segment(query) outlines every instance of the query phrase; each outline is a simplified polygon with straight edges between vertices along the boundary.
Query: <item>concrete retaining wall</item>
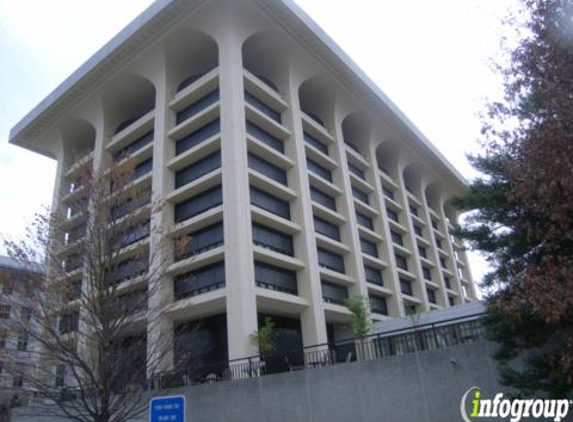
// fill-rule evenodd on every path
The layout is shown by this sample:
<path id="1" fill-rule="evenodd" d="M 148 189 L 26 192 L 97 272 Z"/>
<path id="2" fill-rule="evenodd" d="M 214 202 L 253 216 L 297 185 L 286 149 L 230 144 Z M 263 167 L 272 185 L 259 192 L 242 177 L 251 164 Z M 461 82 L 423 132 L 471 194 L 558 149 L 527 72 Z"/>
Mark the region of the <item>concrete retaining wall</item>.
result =
<path id="1" fill-rule="evenodd" d="M 473 386 L 480 386 L 484 398 L 490 398 L 501 389 L 497 382 L 497 373 L 494 361 L 490 358 L 493 344 L 483 341 L 476 343 L 376 360 L 336 365 L 331 367 L 292 372 L 252 379 L 196 386 L 186 389 L 162 391 L 160 395 L 185 394 L 187 402 L 187 422 L 454 422 L 461 421 L 460 402 L 463 393 Z M 41 418 L 32 416 L 33 409 L 17 409 L 12 419 L 19 422 L 61 422 L 60 418 Z"/>

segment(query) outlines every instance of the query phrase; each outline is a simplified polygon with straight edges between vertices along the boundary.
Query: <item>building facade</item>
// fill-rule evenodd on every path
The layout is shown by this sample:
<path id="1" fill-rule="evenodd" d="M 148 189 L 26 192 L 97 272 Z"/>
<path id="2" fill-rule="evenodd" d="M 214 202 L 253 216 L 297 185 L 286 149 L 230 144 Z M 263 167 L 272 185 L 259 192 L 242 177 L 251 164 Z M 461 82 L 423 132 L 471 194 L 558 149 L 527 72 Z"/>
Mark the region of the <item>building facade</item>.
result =
<path id="1" fill-rule="evenodd" d="M 26 377 L 27 371 L 33 371 L 38 358 L 38 345 L 25 329 L 32 323 L 32 310 L 29 303 L 19 295 L 17 283 L 19 279 L 26 276 L 27 269 L 11 258 L 4 256 L 0 256 L 0 405 L 5 411 L 8 406 L 21 404 L 26 395 L 23 391 L 27 391 Z"/>
<path id="2" fill-rule="evenodd" d="M 77 172 L 87 165 L 101 172 L 127 153 L 135 162 L 134 184 L 148 185 L 151 197 L 162 201 L 163 206 L 151 214 L 150 225 L 132 238 L 155 252 L 166 238 L 173 244 L 184 234 L 192 239 L 183 252 L 174 247 L 160 250 L 171 263 L 162 276 L 162 287 L 148 298 L 149 303 L 162 308 L 161 320 L 142 329 L 149 342 L 172 337 L 173 353 L 166 353 L 162 367 L 168 370 L 186 348 L 196 347 L 177 339 L 177 335 L 201 321 L 199 343 L 210 343 L 208 361 L 235 359 L 258 353 L 250 337 L 267 315 L 273 317 L 279 334 L 279 349 L 313 345 L 335 340 L 350 318 L 343 304 L 345 297 L 359 295 L 368 299 L 373 319 L 380 321 L 410 313 L 446 308 L 477 299 L 463 246 L 451 233 L 458 214 L 449 201 L 467 190 L 464 179 L 353 62 L 291 0 L 159 0 L 114 38 L 12 129 L 10 142 L 58 160 L 53 206 L 69 217 L 68 244 L 80 241 L 88 218 L 83 210 L 68 209 L 69 199 L 78 193 Z M 136 265 L 130 274 L 129 253 L 126 248 L 125 282 L 145 288 L 147 281 Z M 70 256 L 70 277 L 81 281 L 81 271 Z"/>

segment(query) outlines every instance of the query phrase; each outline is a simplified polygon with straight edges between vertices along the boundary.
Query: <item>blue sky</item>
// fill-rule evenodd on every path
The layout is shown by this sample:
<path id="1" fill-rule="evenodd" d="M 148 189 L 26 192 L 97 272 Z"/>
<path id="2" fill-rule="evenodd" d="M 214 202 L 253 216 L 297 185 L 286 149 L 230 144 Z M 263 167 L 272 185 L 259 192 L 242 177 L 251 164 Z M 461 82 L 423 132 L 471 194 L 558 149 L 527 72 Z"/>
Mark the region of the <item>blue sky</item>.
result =
<path id="1" fill-rule="evenodd" d="M 336 2 L 323 0 L 297 0 L 298 4 L 321 26 L 406 114 L 467 179 L 475 176 L 465 157 L 466 153 L 479 151 L 478 143 L 480 123 L 476 113 L 484 109 L 485 99 L 499 96 L 499 80 L 490 69 L 489 60 L 498 56 L 502 31 L 500 21 L 515 0 L 401 0 Z M 53 161 L 7 143 L 10 128 L 97 50 L 150 4 L 152 0 L 100 0 L 96 2 L 84 0 L 0 0 L 0 129 L 0 235 L 12 238 L 21 237 L 34 212 L 51 203 L 55 165 Z M 479 279 L 486 268 L 484 262 L 475 254 L 471 255 L 473 275 Z"/>

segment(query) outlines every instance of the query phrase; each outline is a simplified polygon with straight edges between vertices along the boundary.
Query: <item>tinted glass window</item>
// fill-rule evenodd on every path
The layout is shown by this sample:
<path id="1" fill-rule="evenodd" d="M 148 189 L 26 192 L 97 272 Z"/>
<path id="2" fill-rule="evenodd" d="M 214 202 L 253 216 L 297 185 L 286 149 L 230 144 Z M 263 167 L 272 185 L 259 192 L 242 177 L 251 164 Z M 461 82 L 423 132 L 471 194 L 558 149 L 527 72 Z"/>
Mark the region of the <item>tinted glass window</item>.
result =
<path id="1" fill-rule="evenodd" d="M 297 294 L 297 288 L 296 273 L 292 271 L 287 270 L 259 262 L 255 262 L 255 281 L 257 286 L 273 290 L 281 291 L 286 293 Z"/>
<path id="2" fill-rule="evenodd" d="M 247 120 L 246 127 L 247 133 L 274 149 L 284 154 L 284 146 L 283 141 L 276 137 L 272 135 L 263 129 L 256 125 L 248 121 Z"/>
<path id="3" fill-rule="evenodd" d="M 188 106 L 183 109 L 176 114 L 176 124 L 179 124 L 202 111 L 219 100 L 219 91 L 215 90 Z"/>
<path id="4" fill-rule="evenodd" d="M 383 281 L 382 274 L 380 270 L 369 266 L 364 266 L 365 275 L 366 281 L 375 284 L 382 286 L 383 285 Z"/>
<path id="5" fill-rule="evenodd" d="M 177 223 L 183 221 L 210 209 L 222 204 L 222 190 L 220 185 L 197 195 L 184 202 L 180 203 L 175 206 L 175 222 Z"/>
<path id="6" fill-rule="evenodd" d="M 272 213 L 282 217 L 286 219 L 290 219 L 290 206 L 289 202 L 279 199 L 274 196 L 267 193 L 261 190 L 251 186 L 250 191 L 250 200 L 252 204 Z"/>
<path id="7" fill-rule="evenodd" d="M 322 152 L 326 155 L 328 155 L 328 147 L 324 144 L 311 135 L 307 134 L 309 133 L 304 132 L 304 138 L 305 142 Z"/>
<path id="8" fill-rule="evenodd" d="M 311 199 L 316 202 L 336 212 L 336 203 L 334 198 L 313 187 L 310 188 Z"/>
<path id="9" fill-rule="evenodd" d="M 307 159 L 307 167 L 309 171 L 313 173 L 330 182 L 332 182 L 332 176 L 330 171 L 313 161 L 309 159 Z"/>
<path id="10" fill-rule="evenodd" d="M 346 287 L 324 281 L 322 281 L 321 284 L 323 300 L 328 303 L 333 303 L 343 305 L 345 300 L 348 296 L 348 292 Z"/>
<path id="11" fill-rule="evenodd" d="M 220 150 L 198 161 L 176 172 L 175 177 L 175 187 L 176 189 L 185 185 L 221 167 L 221 155 Z"/>
<path id="12" fill-rule="evenodd" d="M 294 252 L 292 236 L 283 233 L 256 223 L 253 223 L 252 229 L 253 237 L 253 243 L 258 246 L 264 247 L 273 251 L 291 256 L 293 256 Z"/>
<path id="13" fill-rule="evenodd" d="M 340 241 L 340 234 L 338 226 L 328 222 L 318 217 L 314 216 L 314 227 L 316 232 L 322 234 L 335 240 Z"/>
<path id="14" fill-rule="evenodd" d="M 216 119 L 177 141 L 176 144 L 176 156 L 196 146 L 220 132 L 220 120 Z"/>
<path id="15" fill-rule="evenodd" d="M 326 268 L 339 272 L 345 273 L 344 260 L 342 256 L 332 252 L 326 250 L 321 248 L 317 248 L 318 257 L 319 265 Z"/>
<path id="16" fill-rule="evenodd" d="M 212 225 L 190 234 L 187 242 L 174 248 L 174 256 L 176 261 L 181 260 L 193 255 L 199 254 L 222 245 L 224 242 L 224 236 L 223 223 L 219 221 L 219 223 Z"/>
<path id="17" fill-rule="evenodd" d="M 176 300 L 191 296 L 197 295 L 221 288 L 225 286 L 225 269 L 224 262 L 219 262 L 219 263 L 198 269 L 175 277 L 173 285 L 174 287 L 174 293 Z"/>
<path id="18" fill-rule="evenodd" d="M 253 154 L 249 153 L 248 156 L 248 164 L 250 168 L 286 186 L 287 186 L 287 174 L 285 170 L 281 169 L 257 156 Z"/>

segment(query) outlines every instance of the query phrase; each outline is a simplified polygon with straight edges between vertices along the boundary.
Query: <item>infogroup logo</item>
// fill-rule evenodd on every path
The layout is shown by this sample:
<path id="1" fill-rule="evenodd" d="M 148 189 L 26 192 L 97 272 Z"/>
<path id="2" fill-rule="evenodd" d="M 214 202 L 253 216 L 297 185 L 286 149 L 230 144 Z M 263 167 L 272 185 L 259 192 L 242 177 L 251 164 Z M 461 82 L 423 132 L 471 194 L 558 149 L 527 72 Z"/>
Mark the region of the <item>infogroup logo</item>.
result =
<path id="1" fill-rule="evenodd" d="M 500 418 L 500 420 L 508 419 L 512 422 L 519 422 L 523 418 L 542 418 L 546 420 L 552 420 L 556 422 L 562 421 L 567 415 L 570 407 L 573 401 L 565 399 L 558 400 L 538 399 L 504 399 L 503 393 L 497 393 L 493 399 L 484 399 L 480 389 L 475 386 L 465 392 L 461 399 L 460 410 L 462 418 L 464 422 L 472 422 L 479 421 L 479 418 Z M 467 415 L 467 399 L 471 397 L 471 413 Z M 473 397 L 470 396 L 473 391 Z"/>

